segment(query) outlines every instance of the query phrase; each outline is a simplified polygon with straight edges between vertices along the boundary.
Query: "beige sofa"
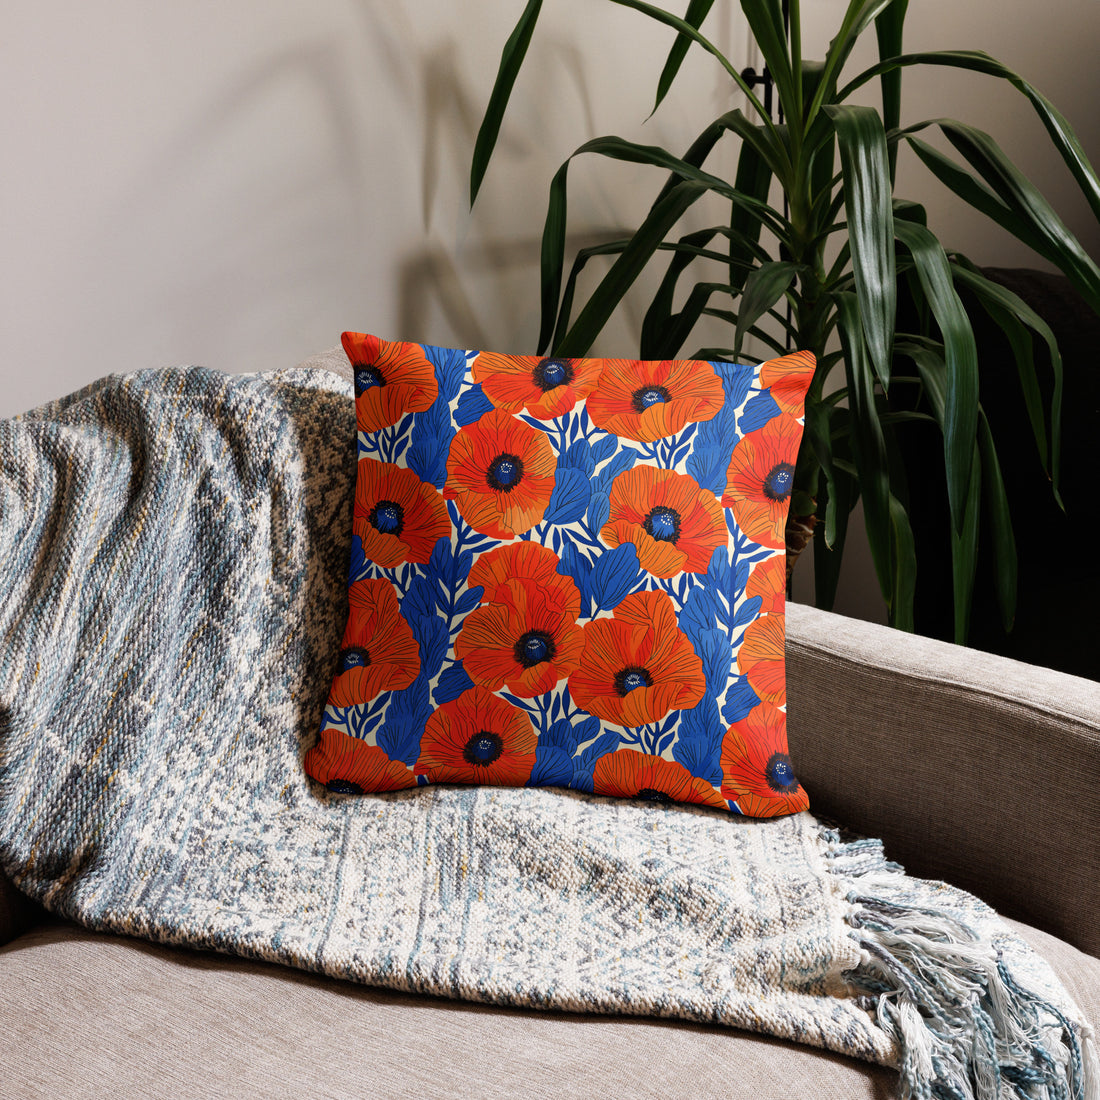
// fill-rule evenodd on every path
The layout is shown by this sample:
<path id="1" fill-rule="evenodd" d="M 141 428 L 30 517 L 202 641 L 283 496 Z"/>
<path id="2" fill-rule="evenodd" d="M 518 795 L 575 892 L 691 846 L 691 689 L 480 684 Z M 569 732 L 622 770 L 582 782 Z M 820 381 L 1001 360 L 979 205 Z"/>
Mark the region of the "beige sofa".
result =
<path id="1" fill-rule="evenodd" d="M 591 1017 L 509 1010 L 389 993 L 264 964 L 100 935 L 51 918 L 0 882 L 0 1097 L 563 1097 L 884 1098 L 894 1095 L 895 1074 L 885 1069 L 733 1030 L 633 1018 Z M 792 753 L 817 812 L 861 833 L 883 836 L 888 855 L 922 876 L 948 879 L 988 900 L 1047 958 L 1095 1027 L 1100 1021 L 1100 684 L 798 606 L 789 607 L 788 678 Z"/>

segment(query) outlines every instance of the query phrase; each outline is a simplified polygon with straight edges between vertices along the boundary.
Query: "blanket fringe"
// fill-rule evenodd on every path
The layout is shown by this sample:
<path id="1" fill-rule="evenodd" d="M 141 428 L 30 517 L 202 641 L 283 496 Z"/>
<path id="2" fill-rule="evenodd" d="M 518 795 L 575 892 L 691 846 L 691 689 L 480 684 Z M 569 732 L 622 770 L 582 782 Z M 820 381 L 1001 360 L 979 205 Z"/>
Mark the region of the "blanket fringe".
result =
<path id="1" fill-rule="evenodd" d="M 919 1100 L 1100 1100 L 1100 1081 L 1094 1033 L 1087 1023 L 1070 1019 L 1058 1006 L 1026 987 L 1008 965 L 999 944 L 980 938 L 965 922 L 912 891 L 912 882 L 897 865 L 886 862 L 879 841 L 861 840 L 844 843 L 834 834 L 830 853 L 833 871 L 845 881 L 850 908 L 848 920 L 860 948 L 860 963 L 843 977 L 852 990 L 861 996 L 898 1047 L 902 1097 Z"/>

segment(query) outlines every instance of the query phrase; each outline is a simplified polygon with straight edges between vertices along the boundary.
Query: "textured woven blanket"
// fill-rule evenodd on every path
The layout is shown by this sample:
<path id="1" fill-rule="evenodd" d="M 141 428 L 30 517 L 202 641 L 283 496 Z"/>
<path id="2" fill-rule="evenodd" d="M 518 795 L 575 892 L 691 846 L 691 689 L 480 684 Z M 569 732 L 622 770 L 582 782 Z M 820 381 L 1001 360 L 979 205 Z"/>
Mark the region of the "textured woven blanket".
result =
<path id="1" fill-rule="evenodd" d="M 845 841 L 807 814 L 760 822 L 688 807 L 606 800 L 565 791 L 438 787 L 380 796 L 332 795 L 305 778 L 300 761 L 316 735 L 343 622 L 356 438 L 350 384 L 333 373 L 301 370 L 240 378 L 192 368 L 114 376 L 0 427 L 0 864 L 18 886 L 56 912 L 93 928 L 271 960 L 381 986 L 511 1005 L 672 1017 L 744 1027 L 899 1067 L 904 1095 L 1060 1097 L 1095 1095 L 1076 1011 L 1047 967 L 978 901 L 950 888 L 909 879 L 870 841 Z"/>

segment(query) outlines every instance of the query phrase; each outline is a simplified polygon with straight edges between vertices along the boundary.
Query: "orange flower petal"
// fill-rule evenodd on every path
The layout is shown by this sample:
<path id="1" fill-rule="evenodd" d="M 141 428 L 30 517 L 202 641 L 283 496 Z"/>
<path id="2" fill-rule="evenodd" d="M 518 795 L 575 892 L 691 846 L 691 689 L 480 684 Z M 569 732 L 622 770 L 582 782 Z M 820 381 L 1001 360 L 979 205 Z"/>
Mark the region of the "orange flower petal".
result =
<path id="1" fill-rule="evenodd" d="M 678 763 L 631 749 L 619 749 L 600 758 L 595 765 L 593 779 L 595 793 L 615 797 L 633 797 L 662 802 L 676 801 L 696 803 L 725 809 L 725 801 L 711 784 L 694 776 Z"/>
<path id="2" fill-rule="evenodd" d="M 808 352 L 796 352 L 762 363 L 760 369 L 760 384 L 768 389 L 781 410 L 795 417 L 802 417 L 805 396 L 812 381 L 816 367 L 816 360 L 813 354 Z"/>
<path id="3" fill-rule="evenodd" d="M 355 382 L 357 425 L 360 432 L 371 432 L 398 423 L 407 413 L 424 411 L 432 405 L 438 396 L 438 388 L 434 368 L 419 345 L 405 342 L 388 342 L 367 334 L 345 332 L 342 336 L 342 344 L 353 368 Z"/>
<path id="4" fill-rule="evenodd" d="M 308 774 L 318 781 L 326 785 L 335 780 L 340 780 L 358 787 L 360 792 L 385 792 L 416 787 L 416 778 L 410 769 L 401 762 L 391 760 L 382 749 L 332 729 L 321 730 L 319 741 L 306 753 L 303 764 Z"/>
<path id="5" fill-rule="evenodd" d="M 426 775 L 431 782 L 442 782 L 521 786 L 527 782 L 534 767 L 537 735 L 527 715 L 479 685 L 450 702 L 442 704 L 429 718 L 422 737 L 419 757 L 414 769 L 416 775 Z"/>
<path id="6" fill-rule="evenodd" d="M 785 704 L 785 615 L 771 614 L 759 618 L 748 625 L 737 656 L 738 668 L 746 676 L 757 695 L 763 700 L 778 706 Z"/>
<path id="7" fill-rule="evenodd" d="M 480 353 L 474 361 L 471 372 L 474 381 L 480 383 L 485 394 L 495 407 L 514 413 L 525 408 L 538 419 L 553 419 L 571 410 L 594 389 L 600 376 L 601 362 L 596 359 L 573 359 L 514 356 Z"/>

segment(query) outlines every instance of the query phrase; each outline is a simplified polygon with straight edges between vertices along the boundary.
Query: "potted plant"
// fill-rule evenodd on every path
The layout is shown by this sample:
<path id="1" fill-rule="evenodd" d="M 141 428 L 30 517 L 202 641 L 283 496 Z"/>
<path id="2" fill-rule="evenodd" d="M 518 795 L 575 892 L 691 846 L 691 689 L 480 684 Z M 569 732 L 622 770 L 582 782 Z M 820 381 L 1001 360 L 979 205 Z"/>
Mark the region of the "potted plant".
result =
<path id="1" fill-rule="evenodd" d="M 909 66 L 961 68 L 1011 86 L 1028 101 L 1099 218 L 1100 182 L 1064 116 L 1027 81 L 983 52 L 902 53 L 906 0 L 851 0 L 822 61 L 803 57 L 799 0 L 740 0 L 778 99 L 779 119 L 773 119 L 747 79 L 699 30 L 715 0 L 690 0 L 683 18 L 643 0 L 613 0 L 677 32 L 656 87 L 656 111 L 693 44 L 710 54 L 749 103 L 710 122 L 682 154 L 612 136 L 587 141 L 561 166 L 551 182 L 541 253 L 542 320 L 538 351 L 582 357 L 646 265 L 666 265 L 640 330 L 640 358 L 677 358 L 702 316 L 728 321 L 728 347 L 690 349 L 694 359 L 744 358 L 743 341 L 750 334 L 777 355 L 796 349 L 813 351 L 819 363 L 807 402 L 805 437 L 797 465 L 787 536 L 788 570 L 814 537 L 816 602 L 827 609 L 833 603 L 849 514 L 861 497 L 872 559 L 891 624 L 911 631 L 917 562 L 897 437 L 908 421 L 934 422 L 942 434 L 952 553 L 956 641 L 966 640 L 984 509 L 1002 621 L 1010 629 L 1017 599 L 1015 541 L 994 438 L 980 400 L 976 342 L 958 290 L 965 289 L 1009 336 L 1038 454 L 1057 498 L 1062 364 L 1052 331 L 1019 297 L 985 277 L 964 255 L 946 250 L 928 227 L 923 206 L 895 195 L 895 165 L 900 148 L 915 154 L 954 195 L 1004 228 L 1066 274 L 1091 308 L 1100 312 L 1100 270 L 1044 198 L 987 133 L 948 118 L 900 126 L 901 74 Z M 568 166 L 573 157 L 588 154 L 650 166 L 667 173 L 644 220 L 631 235 L 578 251 L 565 277 Z M 476 143 L 471 174 L 471 202 L 484 177 L 515 79 L 531 41 L 543 0 L 529 0 L 507 44 Z M 880 61 L 863 72 L 844 75 L 854 45 L 874 25 Z M 698 203 L 724 206 L 721 223 L 689 233 L 677 230 L 681 217 Z M 721 141 L 741 144 L 732 181 L 708 171 L 707 159 Z M 578 301 L 578 274 L 597 254 L 615 258 L 584 302 Z M 1053 397 L 1044 403 L 1033 357 L 1036 339 L 1048 347 L 1054 376 Z M 855 93 L 875 80 L 881 86 L 882 110 L 852 102 Z M 897 328 L 899 287 L 912 304 L 913 324 Z M 721 262 L 723 279 L 697 277 L 701 260 Z M 923 139 L 937 129 L 954 151 L 948 156 Z"/>

